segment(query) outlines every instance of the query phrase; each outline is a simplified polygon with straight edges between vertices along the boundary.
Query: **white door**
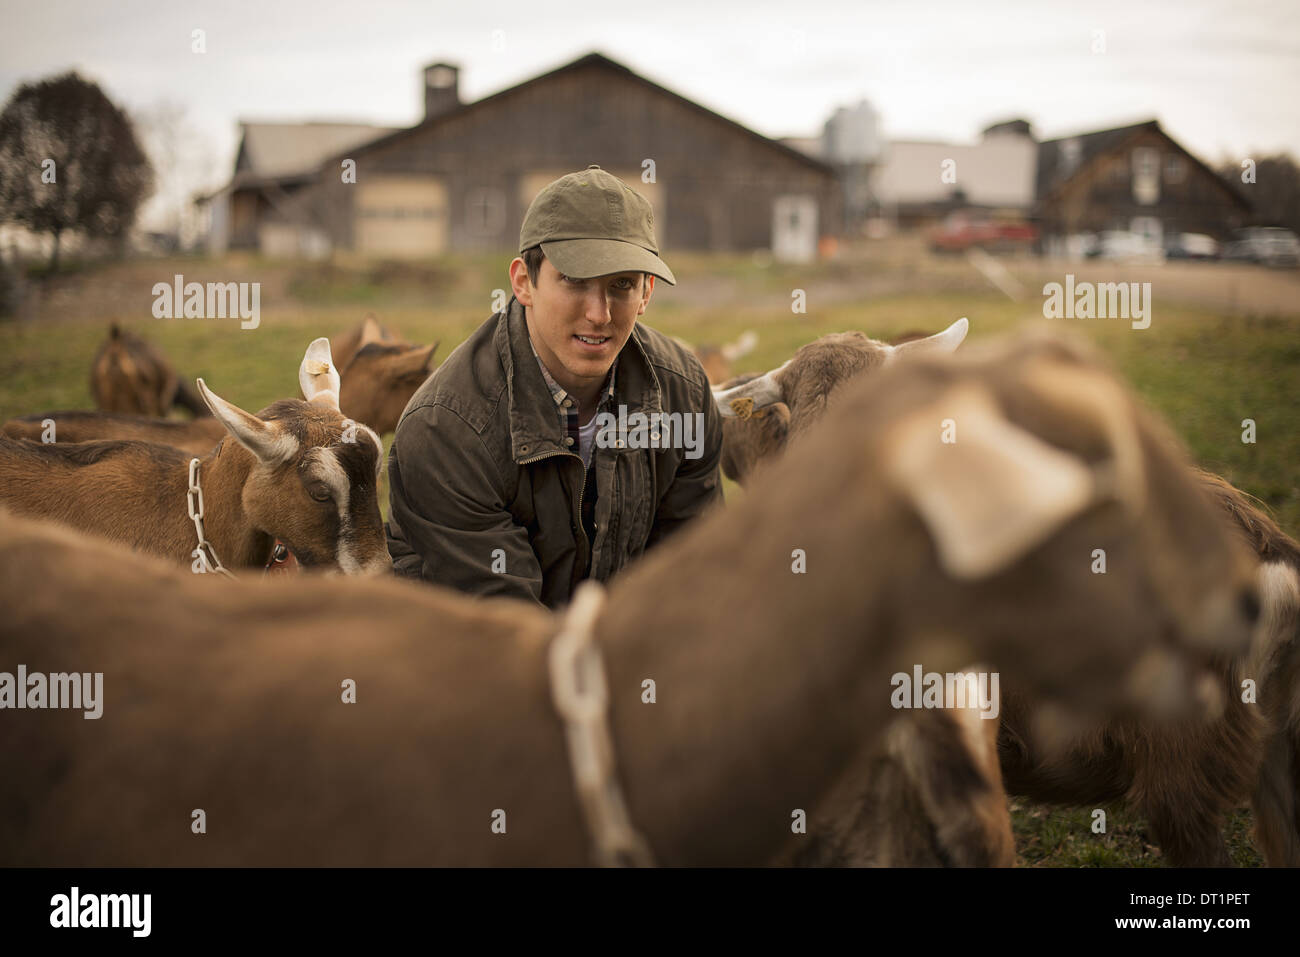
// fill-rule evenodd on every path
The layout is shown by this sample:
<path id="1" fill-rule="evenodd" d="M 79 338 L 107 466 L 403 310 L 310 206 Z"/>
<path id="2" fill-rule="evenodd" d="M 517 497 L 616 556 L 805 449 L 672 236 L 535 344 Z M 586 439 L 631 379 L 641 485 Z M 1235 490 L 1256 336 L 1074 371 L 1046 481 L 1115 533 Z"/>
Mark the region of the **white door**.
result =
<path id="1" fill-rule="evenodd" d="M 773 209 L 772 250 L 776 260 L 791 262 L 810 262 L 815 259 L 817 248 L 817 204 L 814 197 L 806 195 L 787 195 L 775 197 Z"/>

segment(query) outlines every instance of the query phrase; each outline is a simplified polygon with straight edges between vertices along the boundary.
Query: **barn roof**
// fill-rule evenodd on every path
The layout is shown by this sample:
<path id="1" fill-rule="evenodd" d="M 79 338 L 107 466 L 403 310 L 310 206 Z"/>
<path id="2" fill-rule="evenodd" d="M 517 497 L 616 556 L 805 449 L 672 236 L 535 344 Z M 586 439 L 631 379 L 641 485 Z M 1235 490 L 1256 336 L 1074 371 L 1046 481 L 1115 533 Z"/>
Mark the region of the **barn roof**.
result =
<path id="1" fill-rule="evenodd" d="M 1053 192 L 1097 157 L 1123 146 L 1127 141 L 1143 132 L 1154 131 L 1191 160 L 1196 166 L 1219 182 L 1233 199 L 1245 209 L 1250 209 L 1250 203 L 1220 176 L 1163 130 L 1157 120 L 1153 119 L 1140 123 L 1039 142 L 1037 169 L 1036 194 L 1040 201 L 1048 199 Z M 1066 157 L 1068 150 L 1078 150 L 1077 160 L 1071 164 Z M 1066 143 L 1078 143 L 1067 148 Z"/>
<path id="2" fill-rule="evenodd" d="M 329 157 L 349 150 L 392 132 L 394 128 L 367 124 L 323 122 L 289 123 L 243 122 L 241 142 L 235 165 L 235 175 L 238 182 L 259 181 L 313 173 Z"/>
<path id="3" fill-rule="evenodd" d="M 599 53 L 591 52 L 569 63 L 471 103 L 467 103 L 429 118 L 414 127 L 394 131 L 373 140 L 347 155 L 358 155 L 379 147 L 389 145 L 411 135 L 428 131 L 453 119 L 502 101 L 519 91 L 562 75 L 594 66 L 609 70 L 672 100 L 681 106 L 696 112 L 730 128 L 761 146 L 781 153 L 812 169 L 831 176 L 836 174 L 831 166 L 792 147 L 770 138 L 651 81 L 619 63 Z M 341 147 L 334 157 L 341 156 L 346 148 Z"/>

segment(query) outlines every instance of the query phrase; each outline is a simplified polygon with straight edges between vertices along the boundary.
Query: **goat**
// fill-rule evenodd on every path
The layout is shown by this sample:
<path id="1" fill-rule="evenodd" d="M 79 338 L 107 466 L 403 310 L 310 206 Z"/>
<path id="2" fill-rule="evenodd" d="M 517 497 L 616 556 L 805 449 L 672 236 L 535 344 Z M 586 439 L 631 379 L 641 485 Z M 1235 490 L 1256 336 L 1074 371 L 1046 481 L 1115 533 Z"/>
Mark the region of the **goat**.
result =
<path id="1" fill-rule="evenodd" d="M 827 803 L 817 833 L 790 863 L 809 865 L 846 864 L 884 866 L 1013 866 L 1015 857 L 1014 839 L 997 757 L 997 721 L 981 718 L 969 709 L 954 711 L 922 711 L 899 718 L 890 725 L 884 744 L 864 753 Z M 748 410 L 748 417 L 726 416 L 721 464 L 724 474 L 741 485 L 746 484 L 756 466 L 775 457 L 784 447 L 790 432 L 790 409 L 782 400 Z M 864 336 L 839 334 L 803 348 L 788 365 L 790 380 L 801 384 L 790 392 L 802 396 L 810 391 L 801 383 L 825 374 L 840 375 L 856 368 L 854 361 L 815 361 L 848 345 L 850 356 L 867 353 L 866 368 L 879 368 L 873 352 L 889 356 L 890 350 Z M 933 337 L 928 333 L 913 332 L 894 339 L 890 346 Z M 748 373 L 723 384 L 723 391 L 734 389 L 759 377 Z M 815 406 L 824 412 L 825 401 Z"/>
<path id="2" fill-rule="evenodd" d="M 278 538 L 302 564 L 354 574 L 388 571 L 389 561 L 377 500 L 377 483 L 382 456 L 380 438 L 364 425 L 347 426 L 338 408 L 338 375 L 332 365 L 327 338 L 310 344 L 300 367 L 300 383 L 309 400 L 280 400 L 253 416 L 212 393 L 199 378 L 198 391 L 229 435 L 199 458 L 198 476 L 193 475 L 190 455 L 170 446 L 131 440 L 52 444 L 0 438 L 0 500 L 19 512 L 55 519 L 143 550 L 185 562 L 198 572 L 227 563 L 233 567 L 265 566 Z M 206 513 L 207 552 L 186 505 L 194 477 L 199 481 L 202 501 L 190 505 Z"/>
<path id="3" fill-rule="evenodd" d="M 1223 831 L 1228 811 L 1249 799 L 1255 816 L 1255 839 L 1268 865 L 1300 867 L 1300 553 L 1300 549 L 1254 501 L 1217 475 L 1197 469 L 1199 482 L 1223 510 L 1224 521 L 1259 555 L 1263 611 L 1261 625 L 1249 657 L 1220 659 L 1217 669 L 1225 703 L 1220 715 L 1171 727 L 1129 719 L 1113 721 L 1075 735 L 1066 750 L 1048 756 L 1032 745 L 1028 731 L 1038 702 L 1015 692 L 1003 696 L 1003 732 L 998 744 L 1010 792 L 1048 803 L 1094 804 L 1123 799 L 1146 817 L 1167 861 L 1176 866 L 1231 866 Z M 1259 703 L 1243 701 L 1243 680 L 1254 680 Z"/>
<path id="4" fill-rule="evenodd" d="M 1124 799 L 1145 815 L 1167 860 L 1176 866 L 1223 866 L 1231 863 L 1222 831 L 1229 809 L 1249 799 L 1256 816 L 1256 839 L 1270 865 L 1300 866 L 1300 643 L 1297 628 L 1300 581 L 1300 550 L 1258 506 L 1220 477 L 1196 469 L 1197 482 L 1222 506 L 1230 533 L 1244 536 L 1263 564 L 1259 577 L 1265 606 L 1259 647 L 1249 660 L 1222 658 L 1215 663 L 1216 682 L 1225 704 L 1217 716 L 1175 727 L 1132 719 L 1113 719 L 1048 747 L 1032 745 L 1031 728 L 1040 712 L 1039 704 L 1012 688 L 1004 690 L 999 751 L 1007 791 L 1045 803 L 1086 805 Z M 794 434 L 756 416 L 748 420 L 728 419 L 724 426 L 723 469 L 742 482 L 757 465 L 778 455 Z M 1264 707 L 1243 703 L 1241 681 L 1250 676 L 1257 682 Z M 843 854 L 848 838 L 842 837 L 837 848 L 825 848 L 824 854 Z M 826 379 L 821 385 L 828 395 L 841 383 Z M 949 777 L 962 772 L 952 765 L 941 772 Z M 852 368 L 847 360 L 826 368 Z M 913 792 L 930 785 L 910 781 Z M 979 769 L 972 764 L 965 774 L 975 776 Z"/>
<path id="5" fill-rule="evenodd" d="M 346 416 L 369 426 L 381 435 L 395 431 L 399 419 L 410 399 L 432 372 L 433 357 L 440 343 L 436 342 L 430 346 L 414 345 L 402 342 L 369 342 L 360 347 L 348 365 L 343 369 L 340 406 Z"/>
<path id="6" fill-rule="evenodd" d="M 440 343 L 422 346 L 399 342 L 368 341 L 360 347 L 342 375 L 339 399 L 344 415 L 371 428 L 380 435 L 393 431 L 409 399 L 431 372 L 432 359 Z M 206 453 L 227 434 L 224 426 L 211 416 L 184 421 L 98 411 L 63 410 L 25 415 L 6 421 L 0 429 L 4 435 L 36 441 L 76 442 L 131 439 L 168 445 L 200 455 Z M 45 423 L 54 422 L 52 433 Z"/>
<path id="7" fill-rule="evenodd" d="M 730 416 L 723 419 L 723 445 L 720 463 L 723 474 L 742 485 L 756 466 L 776 455 L 783 449 L 789 433 L 790 409 L 784 402 L 774 402 L 751 412 L 748 419 Z M 760 373 L 748 373 L 722 383 L 722 389 L 730 389 L 751 382 L 759 377 Z"/>
<path id="8" fill-rule="evenodd" d="M 65 410 L 25 415 L 8 420 L 0 428 L 0 432 L 12 438 L 41 442 L 50 439 L 57 442 L 74 443 L 101 440 L 135 440 L 167 445 L 198 455 L 205 454 L 227 434 L 225 426 L 211 415 L 190 420 L 177 420 L 98 411 Z M 53 423 L 53 429 L 47 428 L 46 422 Z"/>
<path id="9" fill-rule="evenodd" d="M 809 840 L 784 862 L 799 866 L 899 866 L 1010 867 L 1015 863 L 1015 842 L 998 760 L 997 743 L 999 720 L 980 716 L 978 707 L 968 705 L 951 708 L 917 711 L 888 723 L 882 739 L 864 749 L 841 780 L 818 808 L 809 827 Z M 961 670 L 968 672 L 988 671 L 977 664 Z"/>
<path id="10" fill-rule="evenodd" d="M 146 341 L 122 329 L 114 322 L 110 328 L 109 338 L 100 345 L 92 362 L 91 392 L 98 409 L 108 412 L 158 416 L 164 415 L 176 404 L 182 405 L 199 418 L 210 414 L 202 402 L 177 375 L 161 351 Z"/>
<path id="11" fill-rule="evenodd" d="M 1206 656 L 1235 653 L 1250 636 L 1238 599 L 1253 589 L 1253 564 L 1242 545 L 1215 525 L 1183 462 L 1114 380 L 1070 347 L 1034 341 L 990 353 L 983 363 L 926 360 L 900 365 L 848 387 L 823 424 L 799 438 L 802 457 L 788 456 L 762 473 L 740 504 L 702 517 L 613 582 L 590 630 L 608 678 L 608 720 L 630 816 L 662 864 L 751 864 L 777 859 L 807 835 L 791 834 L 792 812 L 818 806 L 854 755 L 891 718 L 889 675 L 916 659 L 942 670 L 980 659 L 1065 708 L 1162 707 L 1186 702 Z M 0 865 L 575 865 L 587 860 L 588 839 L 547 674 L 548 643 L 562 625 L 556 613 L 508 599 L 478 599 L 397 579 L 259 580 L 233 594 L 221 580 L 210 588 L 155 560 L 49 526 L 0 516 L 0 645 L 32 671 L 103 673 L 105 711 L 92 728 L 30 711 L 0 723 L 0 753 L 16 771 L 0 778 Z M 1089 385 L 1066 405 L 1052 385 L 1071 371 Z M 938 421 L 952 414 L 962 426 L 960 443 L 941 446 Z M 1106 547 L 1114 575 L 1088 573 L 1090 548 Z M 793 548 L 807 552 L 807 574 L 791 574 Z M 206 813 L 206 834 L 190 831 L 195 808 Z M 355 689 L 355 707 L 336 699 L 341 685 Z"/>
<path id="12" fill-rule="evenodd" d="M 373 313 L 367 313 L 360 324 L 331 340 L 331 348 L 342 377 L 340 405 L 345 415 L 369 426 L 381 435 L 394 431 L 400 417 L 411 397 L 432 372 L 433 357 L 440 343 L 436 342 L 431 346 L 416 345 L 403 341 L 397 333 L 381 325 Z"/>
<path id="13" fill-rule="evenodd" d="M 358 325 L 336 336 L 330 337 L 331 351 L 338 369 L 344 371 L 360 349 L 371 343 L 395 343 L 400 341 L 400 336 L 394 331 L 380 324 L 373 313 L 367 313 Z"/>
<path id="14" fill-rule="evenodd" d="M 900 358 L 951 353 L 963 342 L 970 326 L 968 320 L 962 317 L 941 333 L 927 336 L 917 333 L 905 333 L 906 341 L 889 344 L 870 338 L 858 331 L 829 334 L 801 347 L 788 362 L 766 374 L 738 376 L 713 393 L 724 420 L 722 470 L 732 481 L 743 482 L 753 467 L 777 455 L 784 447 L 789 436 L 806 429 L 822 415 L 836 390 L 854 376 L 879 369 Z"/>

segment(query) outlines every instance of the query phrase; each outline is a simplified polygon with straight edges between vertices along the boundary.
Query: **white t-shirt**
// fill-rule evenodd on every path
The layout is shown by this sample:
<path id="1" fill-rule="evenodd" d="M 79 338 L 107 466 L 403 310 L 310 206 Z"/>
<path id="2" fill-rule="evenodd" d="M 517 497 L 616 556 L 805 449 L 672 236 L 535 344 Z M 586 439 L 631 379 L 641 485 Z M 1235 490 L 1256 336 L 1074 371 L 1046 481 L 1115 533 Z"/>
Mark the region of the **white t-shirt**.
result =
<path id="1" fill-rule="evenodd" d="M 599 414 L 594 414 L 586 425 L 579 425 L 579 452 L 586 468 L 590 467 L 595 436 L 600 418 Z"/>

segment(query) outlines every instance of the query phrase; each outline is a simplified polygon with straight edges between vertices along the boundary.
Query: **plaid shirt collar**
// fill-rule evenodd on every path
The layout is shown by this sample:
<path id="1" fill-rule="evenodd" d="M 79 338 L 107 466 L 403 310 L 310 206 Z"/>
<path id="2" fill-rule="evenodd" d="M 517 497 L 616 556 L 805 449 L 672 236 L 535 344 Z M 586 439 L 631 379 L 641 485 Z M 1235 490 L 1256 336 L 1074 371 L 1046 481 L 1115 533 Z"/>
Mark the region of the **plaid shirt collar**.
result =
<path id="1" fill-rule="evenodd" d="M 570 445 L 576 446 L 578 433 L 578 402 L 567 393 L 554 379 L 538 354 L 529 336 L 529 343 L 556 405 L 561 425 L 573 440 Z M 611 367 L 603 390 L 597 404 L 597 409 L 614 398 L 616 361 Z"/>

